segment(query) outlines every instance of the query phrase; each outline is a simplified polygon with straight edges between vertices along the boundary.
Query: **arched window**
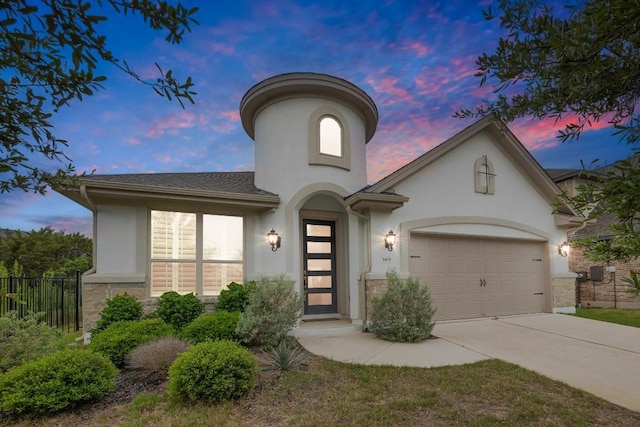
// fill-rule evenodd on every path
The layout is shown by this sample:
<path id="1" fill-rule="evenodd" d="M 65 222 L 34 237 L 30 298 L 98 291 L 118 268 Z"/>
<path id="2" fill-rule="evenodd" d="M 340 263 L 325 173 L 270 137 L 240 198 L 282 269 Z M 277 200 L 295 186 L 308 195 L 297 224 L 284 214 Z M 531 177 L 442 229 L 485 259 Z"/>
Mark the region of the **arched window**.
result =
<path id="1" fill-rule="evenodd" d="M 334 117 L 326 116 L 321 119 L 319 124 L 320 142 L 320 153 L 323 154 L 330 155 L 338 157 L 342 157 L 342 128 L 339 122 Z"/>
<path id="2" fill-rule="evenodd" d="M 314 111 L 309 118 L 308 131 L 309 140 L 308 141 L 309 165 L 320 165 L 337 167 L 343 169 L 350 170 L 351 166 L 350 147 L 350 131 L 348 122 L 342 113 L 336 108 L 328 106 L 321 106 Z"/>
<path id="3" fill-rule="evenodd" d="M 477 159 L 474 164 L 474 182 L 475 192 L 485 194 L 495 194 L 495 178 L 496 176 L 494 168 L 492 164 L 488 159 L 486 155 L 484 155 Z"/>

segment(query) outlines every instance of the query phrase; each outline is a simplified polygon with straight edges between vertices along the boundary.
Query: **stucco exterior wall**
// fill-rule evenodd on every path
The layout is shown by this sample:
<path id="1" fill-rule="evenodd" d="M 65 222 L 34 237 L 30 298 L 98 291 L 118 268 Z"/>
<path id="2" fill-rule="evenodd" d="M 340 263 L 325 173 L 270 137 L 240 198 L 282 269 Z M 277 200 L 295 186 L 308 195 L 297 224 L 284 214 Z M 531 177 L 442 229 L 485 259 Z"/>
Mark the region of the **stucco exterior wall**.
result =
<path id="1" fill-rule="evenodd" d="M 409 202 L 389 215 L 380 214 L 372 216 L 372 231 L 374 272 L 383 273 L 389 268 L 396 268 L 400 271 L 406 271 L 408 267 L 400 263 L 407 249 L 410 227 L 415 227 L 422 231 L 478 236 L 517 238 L 549 241 L 551 275 L 563 275 L 569 273 L 567 261 L 557 254 L 557 246 L 566 240 L 566 233 L 555 227 L 551 204 L 535 188 L 528 178 L 522 174 L 494 143 L 485 134 L 478 134 L 396 186 L 395 192 L 409 197 Z M 474 192 L 474 162 L 483 155 L 487 155 L 495 167 L 495 195 L 487 195 Z M 390 254 L 384 249 L 383 238 L 390 228 L 399 233 L 398 251 Z M 421 225 L 419 219 L 430 219 Z"/>
<path id="2" fill-rule="evenodd" d="M 372 267 L 370 278 L 380 278 L 391 268 L 403 274 L 409 274 L 409 240 L 412 232 L 432 233 L 483 237 L 532 240 L 546 242 L 548 266 L 544 281 L 551 287 L 552 294 L 547 301 L 550 309 L 572 310 L 576 302 L 567 296 L 567 282 L 572 282 L 576 276 L 570 272 L 567 259 L 558 255 L 557 248 L 566 238 L 566 232 L 555 227 L 551 203 L 536 188 L 536 184 L 518 169 L 487 135 L 479 133 L 405 180 L 396 185 L 394 189 L 396 193 L 409 197 L 409 202 L 389 215 L 385 213 L 373 213 L 371 217 Z M 495 194 L 487 195 L 475 192 L 474 181 L 474 162 L 485 154 L 494 166 L 495 178 Z M 394 249 L 391 253 L 384 248 L 384 236 L 390 230 L 394 230 L 398 236 Z"/>
<path id="3" fill-rule="evenodd" d="M 361 118 L 348 108 L 339 103 L 320 98 L 296 98 L 281 101 L 269 105 L 261 111 L 255 120 L 255 182 L 258 187 L 278 194 L 282 200 L 287 200 L 303 188 L 314 183 L 328 182 L 336 184 L 346 189 L 350 194 L 366 186 L 365 128 Z M 309 165 L 308 147 L 309 143 L 309 121 L 311 116 L 318 108 L 327 106 L 338 110 L 347 120 L 350 134 L 351 164 L 350 170 L 324 165 Z"/>
<path id="4" fill-rule="evenodd" d="M 247 279 L 256 279 L 265 275 L 271 276 L 281 274 L 296 282 L 296 289 L 302 293 L 302 255 L 301 210 L 308 212 L 317 212 L 316 216 L 329 215 L 339 219 L 338 236 L 341 283 L 338 296 L 339 311 L 350 315 L 354 320 L 359 318 L 359 275 L 363 268 L 363 257 L 359 254 L 363 252 L 362 220 L 348 214 L 342 204 L 343 198 L 367 185 L 366 170 L 365 125 L 361 117 L 350 108 L 326 98 L 310 96 L 303 96 L 284 99 L 268 105 L 259 112 L 255 119 L 255 181 L 257 186 L 279 195 L 283 203 L 272 211 L 256 217 L 253 251 L 254 268 L 247 271 Z M 312 115 L 320 108 L 336 109 L 346 121 L 344 129 L 349 132 L 350 170 L 333 166 L 309 164 L 309 125 Z M 282 247 L 273 253 L 267 245 L 264 236 L 273 228 L 281 235 Z"/>
<path id="5" fill-rule="evenodd" d="M 144 207 L 140 207 L 117 205 L 102 205 L 98 207 L 97 222 L 97 233 L 99 237 L 96 241 L 96 274 L 113 274 L 142 273 L 146 272 L 147 252 L 147 241 L 148 229 L 147 225 L 148 209 Z"/>

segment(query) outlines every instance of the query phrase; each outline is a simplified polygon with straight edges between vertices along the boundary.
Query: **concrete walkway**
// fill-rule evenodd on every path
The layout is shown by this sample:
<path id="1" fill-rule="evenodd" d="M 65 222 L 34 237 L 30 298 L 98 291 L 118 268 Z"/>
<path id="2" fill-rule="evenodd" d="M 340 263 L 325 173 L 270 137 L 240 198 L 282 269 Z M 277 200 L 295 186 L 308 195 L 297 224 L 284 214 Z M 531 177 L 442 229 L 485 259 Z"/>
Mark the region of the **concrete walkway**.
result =
<path id="1" fill-rule="evenodd" d="M 326 334 L 322 336 L 300 336 L 299 341 L 308 351 L 325 357 L 344 362 L 377 365 L 431 367 L 471 363 L 490 358 L 495 358 L 519 365 L 586 391 L 614 403 L 640 412 L 640 329 L 570 316 L 557 314 L 540 314 L 534 315 L 460 321 L 438 322 L 432 333 L 439 338 L 417 344 L 393 343 L 378 339 L 371 333 Z"/>

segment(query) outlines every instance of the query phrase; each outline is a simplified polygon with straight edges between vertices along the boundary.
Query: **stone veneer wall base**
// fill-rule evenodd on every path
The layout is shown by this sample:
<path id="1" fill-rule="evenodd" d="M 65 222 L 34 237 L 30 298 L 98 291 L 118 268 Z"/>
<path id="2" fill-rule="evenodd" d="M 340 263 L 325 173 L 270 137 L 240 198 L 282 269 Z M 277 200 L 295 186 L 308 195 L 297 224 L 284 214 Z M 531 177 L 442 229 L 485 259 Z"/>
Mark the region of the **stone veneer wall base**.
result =
<path id="1" fill-rule="evenodd" d="M 95 326 L 100 317 L 100 313 L 105 307 L 108 299 L 127 293 L 142 302 L 143 306 L 143 314 L 149 314 L 156 310 L 158 302 L 158 297 L 147 297 L 147 287 L 146 283 L 83 283 L 82 288 L 83 330 L 83 336 L 86 345 L 89 341 L 91 336 L 90 332 Z M 214 311 L 218 298 L 217 296 L 202 296 L 198 298 L 205 304 L 205 313 L 209 313 Z"/>

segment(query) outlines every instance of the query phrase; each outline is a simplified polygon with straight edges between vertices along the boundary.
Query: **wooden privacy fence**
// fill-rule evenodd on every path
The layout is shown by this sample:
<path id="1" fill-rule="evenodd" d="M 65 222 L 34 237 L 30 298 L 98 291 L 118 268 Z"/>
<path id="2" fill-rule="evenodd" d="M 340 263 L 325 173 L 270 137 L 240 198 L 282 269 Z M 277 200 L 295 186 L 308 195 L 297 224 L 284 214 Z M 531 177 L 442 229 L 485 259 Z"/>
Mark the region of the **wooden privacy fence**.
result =
<path id="1" fill-rule="evenodd" d="M 81 278 L 79 270 L 74 277 L 17 277 L 13 276 L 5 277 L 0 277 L 0 289 L 16 296 L 16 298 L 0 298 L 0 317 L 11 311 L 16 311 L 19 317 L 23 317 L 30 313 L 44 313 L 43 320 L 50 325 L 64 330 L 68 332 L 80 330 L 82 324 L 81 289 Z"/>

